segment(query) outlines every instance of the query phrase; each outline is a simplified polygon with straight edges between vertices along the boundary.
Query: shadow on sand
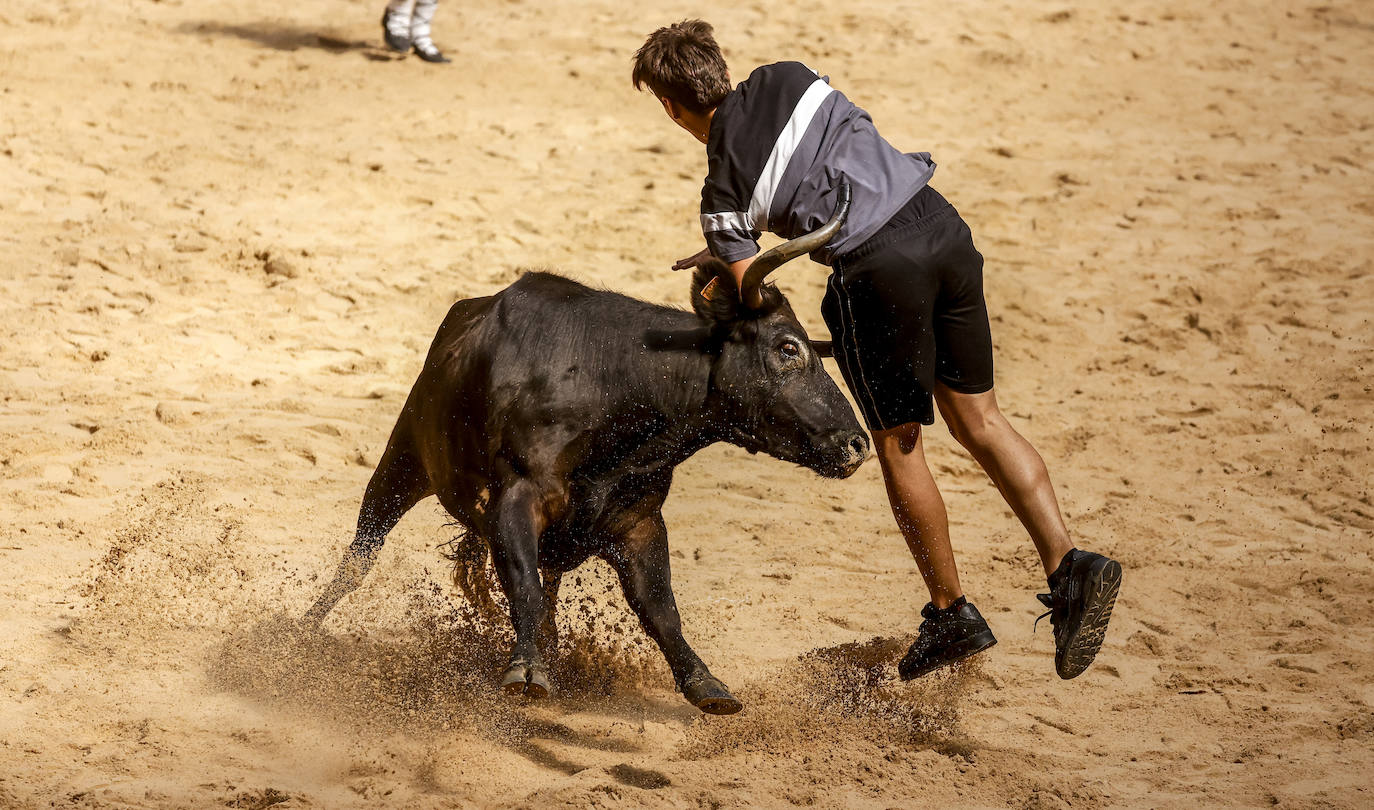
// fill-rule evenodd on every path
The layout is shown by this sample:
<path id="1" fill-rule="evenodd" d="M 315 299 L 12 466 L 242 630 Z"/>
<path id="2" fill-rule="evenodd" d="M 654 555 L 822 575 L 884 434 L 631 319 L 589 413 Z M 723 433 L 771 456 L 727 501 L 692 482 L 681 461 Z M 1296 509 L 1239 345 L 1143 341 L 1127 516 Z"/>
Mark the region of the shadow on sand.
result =
<path id="1" fill-rule="evenodd" d="M 366 58 L 376 61 L 387 61 L 403 57 L 385 48 L 379 37 L 376 41 L 350 39 L 279 21 L 263 21 L 235 25 L 212 21 L 202 21 L 180 25 L 177 30 L 181 34 L 236 38 L 280 51 L 294 51 L 304 49 L 315 49 L 335 53 L 359 52 Z"/>

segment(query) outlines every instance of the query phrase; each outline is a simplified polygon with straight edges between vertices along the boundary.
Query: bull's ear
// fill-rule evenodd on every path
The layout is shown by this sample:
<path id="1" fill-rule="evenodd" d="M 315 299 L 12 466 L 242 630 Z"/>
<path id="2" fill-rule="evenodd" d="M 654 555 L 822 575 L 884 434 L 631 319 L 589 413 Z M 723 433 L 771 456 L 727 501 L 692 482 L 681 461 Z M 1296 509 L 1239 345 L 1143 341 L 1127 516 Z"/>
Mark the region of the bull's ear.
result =
<path id="1" fill-rule="evenodd" d="M 693 310 L 702 318 L 719 322 L 729 322 L 737 319 L 740 305 L 740 301 L 736 284 L 725 263 L 717 259 L 711 258 L 695 268 L 692 279 L 691 296 Z"/>
<path id="2" fill-rule="evenodd" d="M 810 340 L 812 350 L 820 357 L 834 357 L 832 341 L 818 340 Z"/>

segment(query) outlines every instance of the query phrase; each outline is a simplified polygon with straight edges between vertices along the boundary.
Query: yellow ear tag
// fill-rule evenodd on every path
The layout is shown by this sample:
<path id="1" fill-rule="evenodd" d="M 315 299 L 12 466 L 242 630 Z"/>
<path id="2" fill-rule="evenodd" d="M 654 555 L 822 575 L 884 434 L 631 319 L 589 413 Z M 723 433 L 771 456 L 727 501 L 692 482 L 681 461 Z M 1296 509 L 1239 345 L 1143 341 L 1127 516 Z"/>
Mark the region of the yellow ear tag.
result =
<path id="1" fill-rule="evenodd" d="M 700 294 L 703 299 L 709 302 L 712 300 L 714 290 L 719 280 L 719 276 L 715 276 L 701 289 Z"/>

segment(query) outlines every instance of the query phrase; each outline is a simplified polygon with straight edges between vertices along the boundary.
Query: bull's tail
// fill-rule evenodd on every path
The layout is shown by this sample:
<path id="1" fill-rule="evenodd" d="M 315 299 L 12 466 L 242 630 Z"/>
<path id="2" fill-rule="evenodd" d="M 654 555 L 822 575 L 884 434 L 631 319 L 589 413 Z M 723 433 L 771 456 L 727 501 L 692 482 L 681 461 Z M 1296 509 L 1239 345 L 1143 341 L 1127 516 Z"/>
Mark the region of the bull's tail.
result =
<path id="1" fill-rule="evenodd" d="M 440 546 L 440 553 L 452 563 L 452 578 L 455 585 L 482 618 L 494 624 L 500 621 L 506 610 L 499 604 L 497 596 L 500 592 L 500 586 L 490 562 L 490 550 L 486 540 L 460 523 L 455 522 L 448 525 L 459 532 L 450 540 Z"/>

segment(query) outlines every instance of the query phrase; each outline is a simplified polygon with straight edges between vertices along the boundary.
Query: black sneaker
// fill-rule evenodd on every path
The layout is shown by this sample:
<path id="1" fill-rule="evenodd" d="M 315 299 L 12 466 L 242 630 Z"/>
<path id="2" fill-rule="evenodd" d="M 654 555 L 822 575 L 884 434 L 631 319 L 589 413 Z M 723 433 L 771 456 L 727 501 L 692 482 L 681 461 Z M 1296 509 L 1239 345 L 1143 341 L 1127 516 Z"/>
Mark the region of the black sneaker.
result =
<path id="1" fill-rule="evenodd" d="M 1036 596 L 1050 610 L 1035 621 L 1049 616 L 1054 629 L 1056 652 L 1056 670 L 1061 679 L 1071 679 L 1085 671 L 1094 659 L 1102 644 L 1122 579 L 1122 569 L 1119 563 L 1099 554 L 1073 549 L 1065 556 L 1060 565 L 1049 578 L 1050 593 Z"/>
<path id="2" fill-rule="evenodd" d="M 996 644 L 996 639 L 987 624 L 974 605 L 961 596 L 945 609 L 938 609 L 928 602 L 920 613 L 924 620 L 920 626 L 917 638 L 898 665 L 898 672 L 902 680 L 910 680 L 983 651 Z"/>

